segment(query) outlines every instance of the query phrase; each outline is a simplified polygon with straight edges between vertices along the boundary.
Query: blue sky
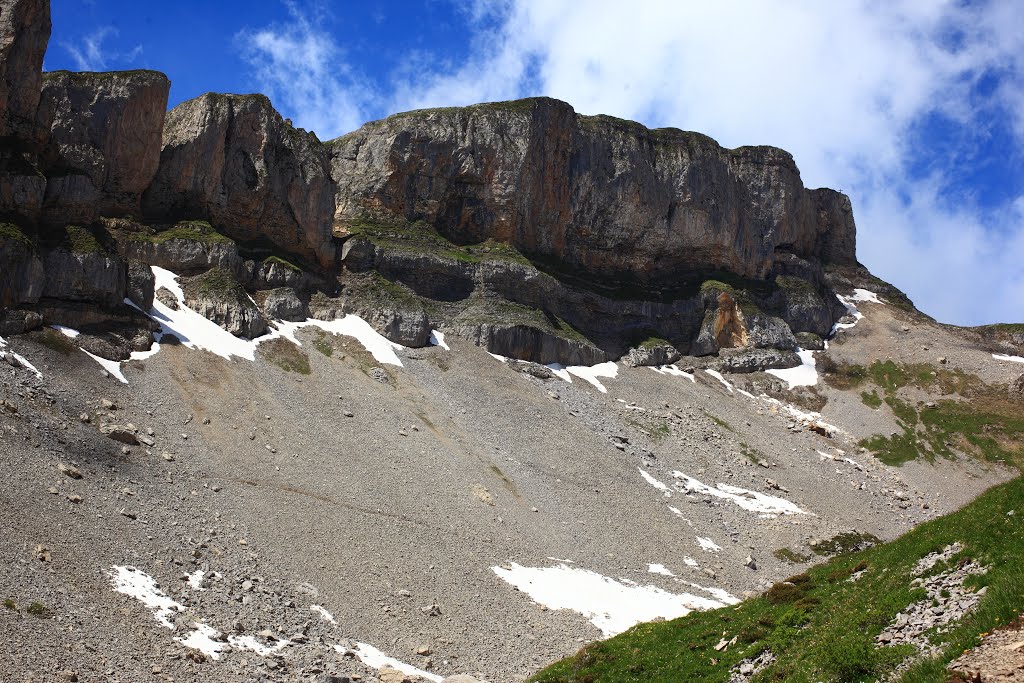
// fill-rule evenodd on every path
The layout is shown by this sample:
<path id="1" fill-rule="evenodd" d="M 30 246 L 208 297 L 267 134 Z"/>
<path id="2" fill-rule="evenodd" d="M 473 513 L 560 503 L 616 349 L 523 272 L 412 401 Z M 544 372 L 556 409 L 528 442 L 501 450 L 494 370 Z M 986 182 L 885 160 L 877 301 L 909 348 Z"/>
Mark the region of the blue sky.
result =
<path id="1" fill-rule="evenodd" d="M 627 6 L 613 0 L 424 0 L 420 2 L 327 2 L 315 0 L 145 3 L 116 0 L 52 0 L 53 31 L 45 69 L 104 70 L 153 67 L 172 78 L 171 105 L 207 91 L 267 93 L 285 116 L 329 139 L 395 111 L 543 94 L 566 100 L 582 113 L 608 113 L 655 126 L 673 126 L 708 133 L 724 145 L 773 144 L 792 151 L 808 187 L 829 186 L 851 194 L 858 225 L 858 258 L 875 273 L 905 290 L 922 310 L 945 322 L 968 324 L 1024 320 L 1024 30 L 1024 4 L 1015 0 L 851 0 L 844 2 L 735 0 L 725 3 L 644 0 Z"/>

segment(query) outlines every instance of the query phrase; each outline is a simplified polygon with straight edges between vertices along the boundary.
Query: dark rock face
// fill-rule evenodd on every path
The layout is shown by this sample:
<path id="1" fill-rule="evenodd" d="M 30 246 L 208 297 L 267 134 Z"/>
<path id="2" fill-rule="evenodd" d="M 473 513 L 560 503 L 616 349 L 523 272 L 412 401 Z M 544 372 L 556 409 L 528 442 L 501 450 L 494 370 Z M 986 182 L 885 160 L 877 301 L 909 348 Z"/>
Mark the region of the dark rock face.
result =
<path id="1" fill-rule="evenodd" d="M 314 135 L 291 127 L 272 107 L 268 99 L 261 95 L 229 95 L 207 94 L 179 105 L 168 113 L 157 175 L 145 198 L 146 213 L 159 219 L 198 218 L 208 220 L 225 234 L 239 241 L 267 241 L 278 249 L 301 256 L 328 268 L 334 262 L 334 246 L 330 230 L 335 196 L 326 152 Z"/>
<path id="2" fill-rule="evenodd" d="M 44 274 L 43 265 L 31 244 L 19 238 L 0 236 L 0 309 L 12 308 L 19 305 L 36 303 L 42 294 L 44 283 Z"/>
<path id="3" fill-rule="evenodd" d="M 0 0 L 0 140 L 5 140 L 5 146 L 15 146 L 22 150 L 31 149 L 42 142 L 41 132 L 35 126 L 36 111 L 39 103 L 42 65 L 51 30 L 49 0 Z"/>
<path id="4" fill-rule="evenodd" d="M 263 302 L 262 311 L 267 319 L 272 319 L 291 321 L 301 321 L 306 319 L 305 306 L 293 288 L 283 287 L 270 291 Z"/>
<path id="5" fill-rule="evenodd" d="M 45 284 L 42 295 L 46 298 L 70 302 L 86 302 L 109 308 L 121 307 L 127 288 L 127 263 L 117 255 L 98 252 L 79 253 L 60 248 L 46 252 L 43 258 L 43 267 L 46 274 Z"/>
<path id="6" fill-rule="evenodd" d="M 48 179 L 43 210 L 43 221 L 51 224 L 88 223 L 100 216 L 139 215 L 141 196 L 155 176 L 160 159 L 160 145 L 170 83 L 165 75 L 152 71 L 93 73 L 52 72 L 45 75 L 37 118 L 38 128 L 49 131 L 49 140 L 43 156 Z"/>
<path id="7" fill-rule="evenodd" d="M 455 242 L 465 244 L 492 239 L 509 243 L 532 258 L 556 259 L 560 268 L 581 271 L 591 278 L 614 278 L 654 283 L 667 282 L 683 273 L 723 270 L 745 277 L 764 278 L 771 272 L 777 251 L 833 262 L 854 263 L 855 228 L 847 197 L 829 190 L 806 191 L 790 154 L 772 147 L 746 147 L 728 151 L 706 136 L 672 129 L 649 130 L 640 125 L 607 117 L 578 116 L 567 103 L 540 98 L 513 102 L 402 114 L 372 123 L 331 143 L 333 176 L 338 185 L 336 223 L 339 234 L 362 219 L 424 221 Z"/>

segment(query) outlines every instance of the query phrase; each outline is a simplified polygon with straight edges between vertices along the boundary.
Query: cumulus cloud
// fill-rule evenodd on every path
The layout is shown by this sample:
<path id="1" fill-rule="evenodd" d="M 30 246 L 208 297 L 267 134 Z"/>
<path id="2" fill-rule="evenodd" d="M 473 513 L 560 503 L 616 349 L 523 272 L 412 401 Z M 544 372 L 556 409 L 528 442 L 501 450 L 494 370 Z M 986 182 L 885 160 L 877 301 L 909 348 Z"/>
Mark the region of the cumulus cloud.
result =
<path id="1" fill-rule="evenodd" d="M 542 94 L 566 100 L 582 113 L 603 113 L 707 133 L 725 145 L 773 144 L 793 152 L 808 186 L 830 186 L 851 194 L 859 224 L 859 259 L 879 275 L 906 290 L 920 307 L 941 320 L 969 324 L 1024 318 L 1024 199 L 995 206 L 981 204 L 975 189 L 960 184 L 964 164 L 978 163 L 977 148 L 992 136 L 993 120 L 1001 123 L 1019 143 L 1024 136 L 1024 6 L 1012 0 L 965 3 L 955 0 L 906 0 L 824 3 L 807 0 L 767 3 L 756 0 L 710 3 L 651 0 L 628 7 L 614 0 L 478 0 L 461 10 L 473 36 L 468 56 L 458 64 L 420 54 L 374 90 L 359 81 L 328 34 L 318 32 L 294 5 L 290 24 L 253 34 L 263 80 L 292 104 L 300 122 L 341 132 L 364 120 L 402 109 L 450 105 Z M 926 126 L 941 120 L 944 139 L 936 141 Z"/>
<path id="2" fill-rule="evenodd" d="M 116 37 L 118 33 L 113 26 L 103 26 L 81 39 L 78 44 L 66 43 L 61 44 L 71 57 L 79 71 L 102 71 L 110 68 L 111 64 L 123 65 L 132 63 L 141 55 L 143 50 L 141 45 L 137 45 L 126 52 L 103 47 L 107 39 Z"/>

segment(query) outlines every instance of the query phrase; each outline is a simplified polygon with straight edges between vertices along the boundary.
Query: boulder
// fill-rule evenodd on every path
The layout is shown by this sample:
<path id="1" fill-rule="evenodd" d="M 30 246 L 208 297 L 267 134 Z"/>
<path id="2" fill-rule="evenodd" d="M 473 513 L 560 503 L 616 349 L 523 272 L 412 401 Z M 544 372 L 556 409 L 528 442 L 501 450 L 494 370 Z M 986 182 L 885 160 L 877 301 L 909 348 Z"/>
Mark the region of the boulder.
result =
<path id="1" fill-rule="evenodd" d="M 43 59 L 50 36 L 51 26 L 49 0 L 0 0 L 0 138 L 6 147 L 15 147 L 23 150 L 36 148 L 42 141 L 42 132 L 36 126 L 36 114 L 40 98 Z"/>
<path id="2" fill-rule="evenodd" d="M 795 367 L 801 365 L 801 360 L 795 352 L 775 349 L 751 348 L 752 349 L 722 350 L 718 359 L 709 363 L 709 367 L 723 373 L 749 373 L 771 369 L 783 369 Z"/>
<path id="3" fill-rule="evenodd" d="M 1024 374 L 1022 374 L 1015 379 L 1010 386 L 1010 394 L 1024 400 Z"/>
<path id="4" fill-rule="evenodd" d="M 139 442 L 136 428 L 132 424 L 124 425 L 108 423 L 100 425 L 100 432 L 112 439 L 119 442 L 130 445 L 137 445 Z"/>
<path id="5" fill-rule="evenodd" d="M 630 349 L 624 359 L 625 363 L 631 367 L 668 365 L 678 360 L 682 355 L 670 344 L 666 342 L 647 345 L 642 345 Z"/>
<path id="6" fill-rule="evenodd" d="M 126 297 L 138 306 L 142 311 L 149 311 L 152 307 L 154 298 L 155 278 L 151 268 L 143 263 L 136 261 L 130 261 L 128 265 L 128 273 Z"/>
<path id="7" fill-rule="evenodd" d="M 164 74 L 152 71 L 77 73 L 59 71 L 45 74 L 37 116 L 37 127 L 49 131 L 49 140 L 42 156 L 47 182 L 41 220 L 49 224 L 88 223 L 101 216 L 140 215 L 142 194 L 154 178 L 160 159 L 160 145 L 170 83 Z"/>
<path id="8" fill-rule="evenodd" d="M 145 196 L 145 213 L 158 219 L 201 218 L 209 221 L 219 230 L 235 240 L 267 242 L 281 250 L 330 267 L 334 262 L 335 251 L 331 228 L 334 205 L 334 193 L 327 153 L 314 134 L 293 127 L 276 112 L 264 95 L 223 95 L 209 93 L 175 106 L 167 115 L 158 174 Z"/>
<path id="9" fill-rule="evenodd" d="M 267 322 L 259 308 L 239 284 L 231 272 L 218 268 L 214 268 L 201 275 L 186 280 L 183 287 L 185 302 L 187 306 L 236 336 L 252 339 L 264 334 L 267 329 Z"/>
<path id="10" fill-rule="evenodd" d="M 265 318 L 272 320 L 301 321 L 306 319 L 306 310 L 305 306 L 298 296 L 294 289 L 286 287 L 273 290 L 267 293 L 262 308 Z"/>

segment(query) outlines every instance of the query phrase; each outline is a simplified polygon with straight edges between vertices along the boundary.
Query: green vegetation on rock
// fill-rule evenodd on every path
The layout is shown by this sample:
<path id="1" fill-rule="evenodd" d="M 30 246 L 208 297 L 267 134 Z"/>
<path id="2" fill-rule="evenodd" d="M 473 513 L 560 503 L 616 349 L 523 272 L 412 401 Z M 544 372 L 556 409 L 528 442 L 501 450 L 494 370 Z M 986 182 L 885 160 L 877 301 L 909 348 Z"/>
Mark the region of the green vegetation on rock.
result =
<path id="1" fill-rule="evenodd" d="M 208 244 L 234 244 L 234 241 L 218 232 L 209 222 L 197 220 L 180 221 L 172 227 L 149 236 L 138 233 L 132 233 L 132 237 L 136 239 L 146 239 L 156 244 L 160 244 L 173 239 L 179 239 L 196 241 Z"/>
<path id="2" fill-rule="evenodd" d="M 186 285 L 186 290 L 218 302 L 230 302 L 247 301 L 247 295 L 231 271 L 220 267 L 215 267 L 189 280 Z"/>
<path id="3" fill-rule="evenodd" d="M 412 223 L 384 222 L 369 220 L 359 220 L 346 227 L 351 237 L 363 237 L 379 248 L 398 250 L 443 258 L 469 264 L 477 264 L 489 261 L 502 261 L 530 265 L 530 261 L 511 245 L 491 239 L 472 245 L 459 245 L 446 238 L 427 223 L 420 221 Z"/>
<path id="4" fill-rule="evenodd" d="M 23 244 L 28 247 L 33 247 L 33 241 L 20 227 L 15 224 L 7 222 L 0 222 L 0 241 L 5 240 L 12 240 Z"/>
<path id="5" fill-rule="evenodd" d="M 1024 495 L 1024 479 L 1019 478 L 992 489 L 958 512 L 923 524 L 893 542 L 839 556 L 775 586 L 768 593 L 733 606 L 706 612 L 696 612 L 668 622 L 641 624 L 616 637 L 588 645 L 577 654 L 548 667 L 530 679 L 536 683 L 623 683 L 641 680 L 653 683 L 726 683 L 740 662 L 771 651 L 776 660 L 750 678 L 751 682 L 786 681 L 794 683 L 896 680 L 903 683 L 948 680 L 944 665 L 978 643 L 981 635 L 1015 619 L 1024 601 L 1024 586 L 1018 560 L 1024 553 L 1024 528 L 1018 515 Z M 987 587 L 977 610 L 939 634 L 934 628 L 930 636 L 937 649 L 935 658 L 924 658 L 898 669 L 916 651 L 911 645 L 882 646 L 875 639 L 909 604 L 928 599 L 923 588 L 911 585 L 917 561 L 956 542 L 964 547 L 947 562 L 940 562 L 924 573 L 928 577 L 973 559 L 988 569 L 987 574 L 971 576 L 966 585 L 973 590 Z M 736 643 L 716 650 L 716 645 L 736 637 Z"/>

